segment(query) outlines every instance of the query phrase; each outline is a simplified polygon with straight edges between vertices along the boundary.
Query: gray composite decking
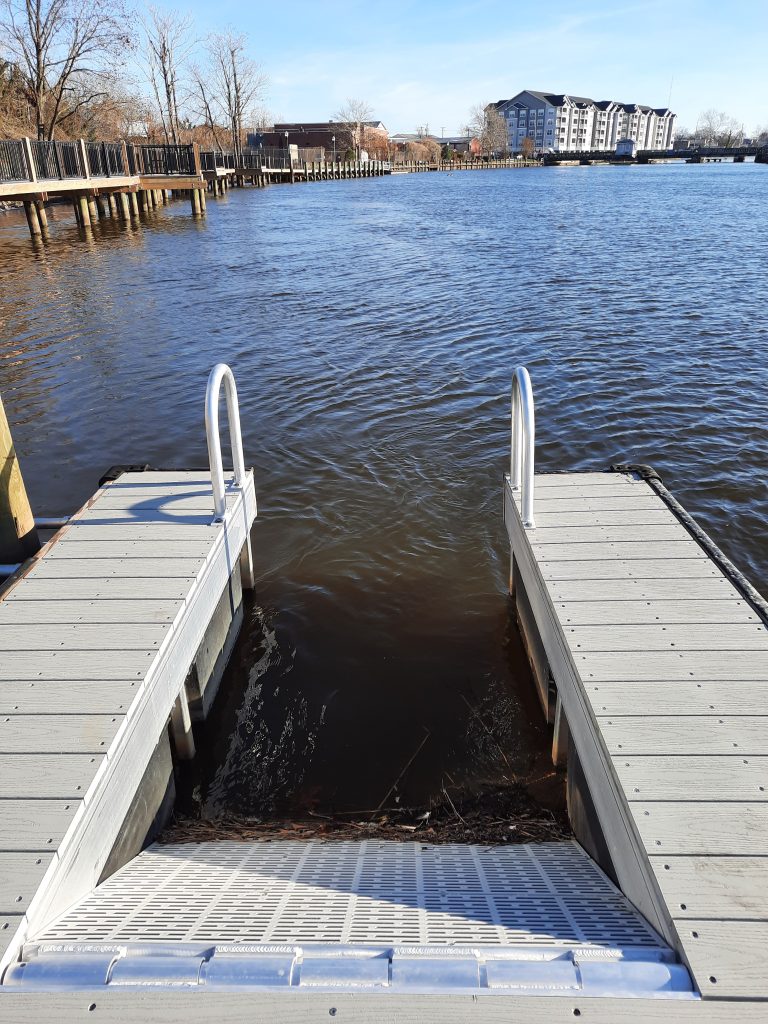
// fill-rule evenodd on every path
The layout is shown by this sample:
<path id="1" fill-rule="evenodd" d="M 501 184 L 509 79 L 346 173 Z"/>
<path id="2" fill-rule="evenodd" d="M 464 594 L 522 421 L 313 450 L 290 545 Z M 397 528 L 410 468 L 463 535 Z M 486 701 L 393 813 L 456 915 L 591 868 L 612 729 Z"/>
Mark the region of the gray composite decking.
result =
<path id="1" fill-rule="evenodd" d="M 631 473 L 586 473 L 535 476 L 534 529 L 521 527 L 519 495 L 505 481 L 505 516 L 514 558 L 515 580 L 525 589 L 622 889 L 682 955 L 704 1000 L 768 999 L 768 658 L 768 630 L 755 610 L 647 482 Z"/>
<path id="2" fill-rule="evenodd" d="M 40 927 L 93 887 L 190 667 L 214 609 L 235 568 L 255 515 L 253 477 L 249 473 L 243 488 L 230 487 L 226 521 L 213 525 L 211 476 L 204 472 L 130 472 L 99 490 L 0 599 L 0 962 L 6 962 L 29 931 Z"/>

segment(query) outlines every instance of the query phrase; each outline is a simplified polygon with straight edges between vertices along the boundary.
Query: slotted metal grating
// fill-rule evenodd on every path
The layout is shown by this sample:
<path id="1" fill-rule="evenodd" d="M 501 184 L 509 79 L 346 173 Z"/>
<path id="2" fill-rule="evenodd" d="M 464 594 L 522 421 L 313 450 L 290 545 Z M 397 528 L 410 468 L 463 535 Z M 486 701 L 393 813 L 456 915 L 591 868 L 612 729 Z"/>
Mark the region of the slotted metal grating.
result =
<path id="1" fill-rule="evenodd" d="M 152 846 L 40 934 L 33 936 L 36 941 L 127 942 L 131 941 L 384 944 L 455 945 L 657 947 L 665 944 L 575 842 L 500 847 L 382 842 L 341 843 L 293 842 L 211 842 Z"/>

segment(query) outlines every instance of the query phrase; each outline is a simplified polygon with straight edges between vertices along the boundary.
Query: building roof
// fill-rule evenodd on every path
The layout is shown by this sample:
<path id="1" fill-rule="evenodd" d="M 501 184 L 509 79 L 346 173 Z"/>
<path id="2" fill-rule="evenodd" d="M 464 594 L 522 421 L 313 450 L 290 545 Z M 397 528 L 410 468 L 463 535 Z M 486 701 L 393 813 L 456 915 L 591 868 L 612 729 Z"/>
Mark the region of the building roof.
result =
<path id="1" fill-rule="evenodd" d="M 525 93 L 553 107 L 563 106 L 570 103 L 582 109 L 591 106 L 604 110 L 614 107 L 629 113 L 634 113 L 638 112 L 647 113 L 655 112 L 661 116 L 673 114 L 668 108 L 652 108 L 643 104 L 624 103 L 612 100 L 595 101 L 591 98 L 567 94 L 556 94 L 529 89 L 525 89 L 509 99 L 498 100 L 491 105 L 497 108 L 509 105 L 514 102 Z"/>

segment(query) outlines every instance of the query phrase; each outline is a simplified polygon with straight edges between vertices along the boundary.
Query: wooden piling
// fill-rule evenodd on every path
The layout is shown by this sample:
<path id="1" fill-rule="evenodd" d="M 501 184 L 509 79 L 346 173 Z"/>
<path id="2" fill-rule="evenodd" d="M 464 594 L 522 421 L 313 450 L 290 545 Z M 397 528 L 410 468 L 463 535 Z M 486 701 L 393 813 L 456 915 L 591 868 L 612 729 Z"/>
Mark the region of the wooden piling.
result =
<path id="1" fill-rule="evenodd" d="M 140 215 L 137 193 L 132 191 L 129 195 L 130 199 L 131 215 L 138 219 Z"/>
<path id="2" fill-rule="evenodd" d="M 36 200 L 35 205 L 41 229 L 43 234 L 46 234 L 48 230 L 48 221 L 44 200 Z"/>
<path id="3" fill-rule="evenodd" d="M 108 207 L 105 207 L 104 198 L 98 195 L 95 199 L 98 217 L 101 220 L 105 219 L 109 216 Z"/>
<path id="4" fill-rule="evenodd" d="M 130 206 L 127 193 L 125 192 L 119 193 L 120 211 L 121 219 L 125 222 L 130 222 Z"/>
<path id="5" fill-rule="evenodd" d="M 201 211 L 201 213 L 204 217 L 206 214 L 206 192 L 204 188 L 198 189 L 198 194 Z"/>
<path id="6" fill-rule="evenodd" d="M 84 195 L 80 195 L 77 200 L 79 208 L 82 227 L 90 227 L 91 222 L 89 206 L 87 197 Z"/>
<path id="7" fill-rule="evenodd" d="M 87 201 L 89 212 L 89 216 L 91 223 L 92 223 L 98 219 L 98 210 L 96 204 L 95 197 L 91 196 L 87 197 Z"/>
<path id="8" fill-rule="evenodd" d="M 191 204 L 193 216 L 201 216 L 200 194 L 197 189 L 191 189 Z"/>
<path id="9" fill-rule="evenodd" d="M 31 237 L 35 238 L 40 236 L 42 233 L 37 207 L 34 201 L 25 200 L 24 203 L 25 212 Z"/>
<path id="10" fill-rule="evenodd" d="M 1 397 L 0 400 L 0 562 L 14 564 L 23 561 L 40 548 L 33 517 Z"/>

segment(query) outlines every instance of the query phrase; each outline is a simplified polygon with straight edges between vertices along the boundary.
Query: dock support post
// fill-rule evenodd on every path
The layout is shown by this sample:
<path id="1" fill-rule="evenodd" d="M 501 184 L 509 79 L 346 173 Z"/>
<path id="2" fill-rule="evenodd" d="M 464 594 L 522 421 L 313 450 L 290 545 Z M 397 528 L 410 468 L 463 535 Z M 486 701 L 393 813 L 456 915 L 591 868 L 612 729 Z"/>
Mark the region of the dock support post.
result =
<path id="1" fill-rule="evenodd" d="M 42 233 L 37 207 L 34 201 L 28 200 L 24 200 L 24 207 L 31 238 L 39 237 Z"/>
<path id="2" fill-rule="evenodd" d="M 201 208 L 199 195 L 199 191 L 196 189 L 191 189 L 191 202 L 192 212 L 194 216 L 201 216 Z"/>
<path id="3" fill-rule="evenodd" d="M 139 207 L 138 202 L 138 198 L 136 192 L 129 193 L 130 199 L 131 212 L 134 217 L 138 219 L 140 215 Z"/>
<path id="4" fill-rule="evenodd" d="M 120 209 L 121 219 L 125 222 L 130 222 L 130 208 L 127 194 L 124 191 L 119 194 L 120 198 Z"/>
<path id="5" fill-rule="evenodd" d="M 172 708 L 170 717 L 172 734 L 174 746 L 177 756 L 182 760 L 192 760 L 195 756 L 195 746 L 190 715 L 185 691 L 183 689 L 176 699 Z"/>
<path id="6" fill-rule="evenodd" d="M 252 551 L 250 536 L 249 535 L 241 550 L 239 558 L 239 564 L 241 579 L 241 584 L 244 589 L 253 590 L 255 586 Z"/>
<path id="7" fill-rule="evenodd" d="M 559 767 L 567 763 L 569 746 L 570 731 L 559 693 L 557 694 L 554 722 L 552 753 L 552 761 L 554 766 Z"/>
<path id="8" fill-rule="evenodd" d="M 1 397 L 0 400 L 0 562 L 13 564 L 22 562 L 40 548 L 34 521 Z"/>
<path id="9" fill-rule="evenodd" d="M 105 206 L 103 197 L 97 196 L 95 199 L 97 211 L 98 216 L 100 220 L 106 219 L 109 216 L 107 208 Z"/>
<path id="10" fill-rule="evenodd" d="M 80 195 L 77 200 L 81 219 L 81 225 L 84 227 L 90 227 L 91 223 L 89 206 L 87 197 L 84 195 Z"/>
<path id="11" fill-rule="evenodd" d="M 88 196 L 87 199 L 90 221 L 92 223 L 98 219 L 98 210 L 96 204 L 95 198 L 92 196 Z"/>
<path id="12" fill-rule="evenodd" d="M 207 208 L 206 203 L 206 192 L 205 188 L 200 188 L 198 192 L 199 201 L 202 215 L 205 216 Z"/>
<path id="13" fill-rule="evenodd" d="M 41 229 L 43 234 L 46 234 L 48 230 L 48 220 L 44 200 L 35 200 L 35 204 Z"/>

